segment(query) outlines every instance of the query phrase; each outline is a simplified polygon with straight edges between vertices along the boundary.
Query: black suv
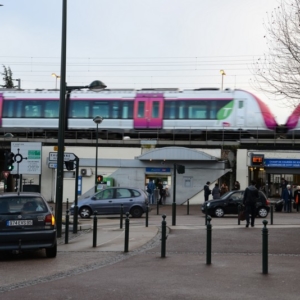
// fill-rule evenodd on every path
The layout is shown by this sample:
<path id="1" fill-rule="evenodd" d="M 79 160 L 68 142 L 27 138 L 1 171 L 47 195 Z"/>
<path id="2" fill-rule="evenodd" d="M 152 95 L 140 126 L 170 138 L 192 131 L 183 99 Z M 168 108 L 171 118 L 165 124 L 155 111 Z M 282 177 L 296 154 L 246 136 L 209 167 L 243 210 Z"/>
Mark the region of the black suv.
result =
<path id="1" fill-rule="evenodd" d="M 223 195 L 220 199 L 208 201 L 202 204 L 202 211 L 204 214 L 207 207 L 207 214 L 213 216 L 222 217 L 226 214 L 238 214 L 238 206 L 243 204 L 243 198 L 244 190 L 239 190 L 237 191 L 230 191 Z M 270 209 L 270 205 L 269 201 L 266 196 L 263 192 L 259 191 L 259 199 L 256 205 L 257 207 L 257 215 L 262 218 L 267 217 Z"/>
<path id="2" fill-rule="evenodd" d="M 57 237 L 55 219 L 45 199 L 38 193 L 28 193 L 22 192 L 20 193 L 8 193 L 0 194 L 0 251 L 17 251 L 19 252 L 29 250 L 46 249 L 46 256 L 51 258 L 56 257 L 57 251 Z"/>

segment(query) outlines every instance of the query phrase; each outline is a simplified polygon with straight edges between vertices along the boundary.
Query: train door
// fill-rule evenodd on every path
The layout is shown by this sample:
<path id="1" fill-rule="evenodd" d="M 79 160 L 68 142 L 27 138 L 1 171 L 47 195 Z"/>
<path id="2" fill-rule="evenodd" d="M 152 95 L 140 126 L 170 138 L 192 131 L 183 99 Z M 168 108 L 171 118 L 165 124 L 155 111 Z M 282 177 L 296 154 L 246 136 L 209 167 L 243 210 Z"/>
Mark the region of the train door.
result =
<path id="1" fill-rule="evenodd" d="M 236 117 L 237 122 L 237 126 L 240 127 L 244 126 L 245 124 L 245 106 L 246 102 L 243 100 L 237 100 L 238 103 L 236 104 L 238 105 L 237 110 L 237 119 Z"/>
<path id="2" fill-rule="evenodd" d="M 163 94 L 138 94 L 135 100 L 134 107 L 134 129 L 161 129 L 163 122 Z"/>

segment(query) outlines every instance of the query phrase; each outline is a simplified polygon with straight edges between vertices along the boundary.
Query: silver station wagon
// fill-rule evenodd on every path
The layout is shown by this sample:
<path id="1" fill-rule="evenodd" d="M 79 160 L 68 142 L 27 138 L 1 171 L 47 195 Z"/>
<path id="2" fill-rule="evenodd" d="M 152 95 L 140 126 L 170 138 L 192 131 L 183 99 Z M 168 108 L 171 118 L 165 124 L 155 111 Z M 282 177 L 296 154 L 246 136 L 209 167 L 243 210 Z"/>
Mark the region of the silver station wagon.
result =
<path id="1" fill-rule="evenodd" d="M 78 212 L 81 218 L 89 218 L 97 210 L 97 214 L 101 215 L 120 214 L 121 208 L 121 203 L 123 206 L 123 213 L 129 212 L 133 218 L 139 218 L 146 212 L 146 208 L 148 204 L 148 197 L 144 190 L 136 188 L 118 187 L 114 187 L 112 188 L 107 188 L 95 194 L 94 195 L 78 201 Z M 74 203 L 70 209 L 70 213 L 74 215 Z"/>

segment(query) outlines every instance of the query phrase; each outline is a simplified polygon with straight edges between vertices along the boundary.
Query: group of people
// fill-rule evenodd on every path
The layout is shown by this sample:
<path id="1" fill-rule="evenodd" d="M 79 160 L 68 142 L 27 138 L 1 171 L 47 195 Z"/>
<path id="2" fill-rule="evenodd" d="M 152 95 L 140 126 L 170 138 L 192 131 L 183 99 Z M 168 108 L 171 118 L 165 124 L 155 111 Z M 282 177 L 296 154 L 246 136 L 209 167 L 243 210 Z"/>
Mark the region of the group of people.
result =
<path id="1" fill-rule="evenodd" d="M 218 199 L 222 196 L 229 191 L 229 189 L 226 183 L 222 183 L 221 187 L 220 188 L 218 183 L 216 183 L 214 188 L 211 191 L 209 187 L 210 183 L 209 180 L 204 187 L 204 195 L 205 201 L 208 201 L 210 193 L 212 195 L 213 199 L 214 200 Z M 240 183 L 237 181 L 236 180 L 232 189 L 233 190 L 240 190 Z"/>
<path id="2" fill-rule="evenodd" d="M 168 186 L 163 187 L 162 181 L 158 181 L 157 188 L 158 192 L 158 196 L 157 200 L 159 205 L 164 205 L 166 201 L 166 197 L 169 195 Z M 150 179 L 148 184 L 147 185 L 147 191 L 149 200 L 149 204 L 154 204 L 155 201 L 154 196 L 155 191 L 156 187 L 155 183 L 154 183 L 153 179 Z"/>
<path id="3" fill-rule="evenodd" d="M 281 186 L 280 186 L 282 190 L 281 195 L 282 200 L 283 198 L 283 208 L 284 212 L 290 213 L 292 210 L 292 199 L 294 199 L 296 207 L 296 210 L 299 211 L 300 193 L 300 186 L 297 186 L 295 191 L 293 192 L 292 193 L 291 185 L 283 178 L 281 178 Z"/>

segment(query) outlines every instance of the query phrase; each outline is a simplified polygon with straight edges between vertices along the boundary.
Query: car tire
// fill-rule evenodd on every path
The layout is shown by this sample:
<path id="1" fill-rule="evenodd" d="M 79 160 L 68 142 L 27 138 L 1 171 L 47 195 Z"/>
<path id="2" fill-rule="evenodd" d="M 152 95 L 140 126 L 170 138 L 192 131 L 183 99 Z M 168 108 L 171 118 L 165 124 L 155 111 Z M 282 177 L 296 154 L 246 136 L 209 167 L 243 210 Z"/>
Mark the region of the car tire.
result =
<path id="1" fill-rule="evenodd" d="M 47 258 L 55 258 L 57 254 L 57 245 L 56 243 L 54 247 L 46 248 L 46 254 Z"/>
<path id="2" fill-rule="evenodd" d="M 87 219 L 91 217 L 92 213 L 91 209 L 88 207 L 82 207 L 81 209 L 80 207 L 79 213 L 80 217 L 84 219 Z"/>
<path id="3" fill-rule="evenodd" d="M 136 206 L 132 208 L 131 207 L 130 214 L 131 214 L 133 218 L 140 218 L 142 216 L 143 212 L 142 208 L 141 208 L 137 206 Z"/>
<path id="4" fill-rule="evenodd" d="M 216 209 L 215 207 L 214 214 L 216 217 L 223 217 L 224 215 L 224 209 L 220 207 L 217 207 Z"/>
<path id="5" fill-rule="evenodd" d="M 258 216 L 261 218 L 266 218 L 268 215 L 268 210 L 264 207 L 260 207 L 258 210 Z"/>

